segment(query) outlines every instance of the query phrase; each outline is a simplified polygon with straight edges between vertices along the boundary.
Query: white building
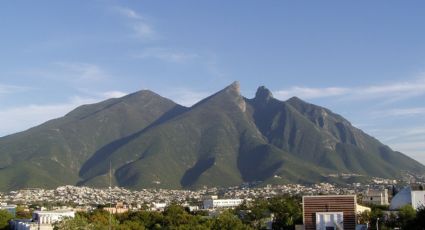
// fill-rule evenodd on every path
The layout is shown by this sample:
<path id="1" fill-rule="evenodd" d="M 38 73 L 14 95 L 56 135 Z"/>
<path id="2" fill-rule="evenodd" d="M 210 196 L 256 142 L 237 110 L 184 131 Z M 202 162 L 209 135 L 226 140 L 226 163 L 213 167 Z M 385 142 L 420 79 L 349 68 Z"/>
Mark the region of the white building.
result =
<path id="1" fill-rule="evenodd" d="M 420 208 L 421 206 L 425 206 L 425 191 L 412 191 L 410 187 L 405 187 L 405 188 L 395 195 L 392 200 L 390 206 L 390 210 L 397 210 L 406 205 L 412 205 L 413 208 L 416 209 Z"/>
<path id="2" fill-rule="evenodd" d="M 210 198 L 203 201 L 203 205 L 204 209 L 208 209 L 225 208 L 233 208 L 239 206 L 243 201 L 243 199 L 214 199 Z"/>
<path id="3" fill-rule="evenodd" d="M 411 203 L 414 209 L 419 209 L 421 207 L 425 207 L 425 191 L 412 191 L 411 194 Z"/>
<path id="4" fill-rule="evenodd" d="M 151 206 L 151 211 L 164 211 L 167 206 L 167 203 L 165 202 L 161 202 L 157 203 L 153 202 Z"/>
<path id="5" fill-rule="evenodd" d="M 34 221 L 41 224 L 52 224 L 58 221 L 59 221 L 65 217 L 69 217 L 74 218 L 75 216 L 75 212 L 72 210 L 54 210 L 52 211 L 34 211 L 33 214 L 33 221 Z"/>
<path id="6" fill-rule="evenodd" d="M 52 224 L 56 222 L 61 220 L 66 217 L 74 218 L 75 216 L 75 212 L 71 210 L 54 210 L 52 211 L 34 211 L 32 220 L 16 220 L 11 222 L 12 229 L 17 230 L 53 230 L 53 228 Z"/>

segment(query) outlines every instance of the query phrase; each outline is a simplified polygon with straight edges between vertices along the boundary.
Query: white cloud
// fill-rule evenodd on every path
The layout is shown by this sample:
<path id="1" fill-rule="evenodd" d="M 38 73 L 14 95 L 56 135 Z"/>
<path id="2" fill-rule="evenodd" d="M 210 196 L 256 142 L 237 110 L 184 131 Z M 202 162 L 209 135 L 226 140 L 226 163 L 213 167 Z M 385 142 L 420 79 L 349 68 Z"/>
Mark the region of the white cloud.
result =
<path id="1" fill-rule="evenodd" d="M 104 80 L 107 78 L 107 74 L 102 70 L 102 68 L 97 65 L 88 63 L 65 62 L 64 62 L 56 62 L 55 64 L 59 67 L 60 67 L 63 74 L 60 74 L 74 80 L 83 81 L 95 81 Z"/>
<path id="2" fill-rule="evenodd" d="M 316 88 L 302 87 L 295 86 L 288 89 L 280 90 L 277 91 L 273 93 L 276 97 L 280 98 L 285 99 L 289 98 L 293 96 L 297 96 L 304 99 L 320 98 L 338 96 L 347 94 L 350 90 L 351 89 L 346 88 L 338 87 Z"/>
<path id="3" fill-rule="evenodd" d="M 137 37 L 138 37 L 144 40 L 153 40 L 157 38 L 157 34 L 150 25 L 144 22 L 140 21 L 137 21 L 132 27 Z"/>
<path id="4" fill-rule="evenodd" d="M 409 81 L 393 83 L 375 86 L 370 86 L 361 91 L 368 94 L 377 94 L 377 95 L 381 94 L 396 93 L 396 94 L 408 92 L 417 92 L 424 93 L 425 91 L 425 78 L 420 78 L 418 79 L 413 81 Z"/>
<path id="5" fill-rule="evenodd" d="M 98 101 L 94 99 L 77 97 L 71 97 L 70 100 L 62 104 L 50 104 L 40 105 L 34 104 L 23 106 L 8 108 L 0 110 L 0 119 L 2 122 L 2 128 L 0 133 L 0 137 L 1 136 L 25 130 L 29 128 L 40 124 L 48 120 L 59 117 L 63 116 L 70 111 L 80 105 L 89 103 L 93 103 Z"/>
<path id="6" fill-rule="evenodd" d="M 22 86 L 11 85 L 5 84 L 0 84 L 0 94 L 8 94 L 21 92 L 26 91 L 30 89 L 30 87 Z"/>
<path id="7" fill-rule="evenodd" d="M 177 51 L 170 50 L 162 48 L 149 48 L 144 50 L 144 51 L 137 55 L 135 55 L 135 57 L 140 58 L 153 58 L 171 62 L 184 62 L 198 57 L 198 55 L 196 54 L 189 53 Z"/>
<path id="8" fill-rule="evenodd" d="M 196 91 L 189 89 L 178 88 L 163 93 L 164 96 L 172 100 L 181 105 L 183 105 L 189 107 L 212 94 L 210 92 Z"/>
<path id="9" fill-rule="evenodd" d="M 293 96 L 297 96 L 301 98 L 310 99 L 328 97 L 337 97 L 342 100 L 360 100 L 380 98 L 384 98 L 388 103 L 400 100 L 404 100 L 410 98 L 420 96 L 425 94 L 425 77 L 421 77 L 410 81 L 395 82 L 386 84 L 365 86 L 361 87 L 354 87 L 350 88 L 346 87 L 329 87 L 321 88 L 301 87 L 297 86 L 277 91 L 273 93 L 279 98 L 286 99 Z"/>
<path id="10" fill-rule="evenodd" d="M 391 143 L 391 148 L 395 149 L 394 150 L 402 152 L 425 165 L 425 138 L 421 140 L 413 140 L 401 142 Z"/>
<path id="11" fill-rule="evenodd" d="M 391 128 L 387 128 L 367 129 L 371 133 L 385 144 L 389 145 L 393 150 L 399 151 L 425 164 L 425 126 L 421 125 L 409 126 L 404 126 L 400 123 L 401 127 Z"/>
<path id="12" fill-rule="evenodd" d="M 381 117 L 388 116 L 421 116 L 425 115 L 425 107 L 415 107 L 411 108 L 403 108 L 393 109 L 378 111 L 373 112 L 374 115 L 377 116 Z"/>
<path id="13" fill-rule="evenodd" d="M 47 66 L 40 68 L 36 68 L 18 71 L 14 75 L 25 77 L 23 76 L 38 77 L 54 80 L 60 80 L 76 83 L 87 83 L 92 84 L 97 81 L 104 80 L 108 79 L 110 77 L 103 68 L 98 65 L 90 63 L 76 62 L 66 62 L 60 61 L 51 63 Z"/>
<path id="14" fill-rule="evenodd" d="M 382 137 L 381 139 L 385 142 L 391 143 L 404 142 L 414 140 L 423 140 L 425 143 L 425 126 L 421 126 L 415 125 L 417 126 L 408 126 L 396 128 L 391 128 L 377 129 L 373 131 L 373 132 Z"/>
<path id="15" fill-rule="evenodd" d="M 133 19 L 142 19 L 141 15 L 138 14 L 138 13 L 131 9 L 124 7 L 114 7 L 115 11 L 128 18 Z"/>
<path id="16" fill-rule="evenodd" d="M 144 41 L 155 40 L 159 38 L 158 34 L 151 25 L 147 22 L 146 18 L 141 15 L 135 11 L 129 8 L 123 7 L 114 7 L 114 10 L 123 16 L 130 20 L 130 26 L 133 31 L 135 36 L 136 36 Z"/>
<path id="17" fill-rule="evenodd" d="M 50 104 L 34 104 L 0 109 L 0 120 L 2 123 L 0 133 L 0 137 L 6 135 L 22 131 L 40 124 L 49 120 L 63 116 L 77 107 L 84 104 L 96 103 L 105 99 L 123 96 L 127 94 L 119 91 L 106 91 L 108 92 L 98 93 L 96 97 L 88 97 L 72 96 L 69 100 L 62 103 Z"/>
<path id="18" fill-rule="evenodd" d="M 100 94 L 103 98 L 119 98 L 124 96 L 128 94 L 129 93 L 127 93 L 120 91 L 106 91 L 108 92 L 104 92 Z"/>

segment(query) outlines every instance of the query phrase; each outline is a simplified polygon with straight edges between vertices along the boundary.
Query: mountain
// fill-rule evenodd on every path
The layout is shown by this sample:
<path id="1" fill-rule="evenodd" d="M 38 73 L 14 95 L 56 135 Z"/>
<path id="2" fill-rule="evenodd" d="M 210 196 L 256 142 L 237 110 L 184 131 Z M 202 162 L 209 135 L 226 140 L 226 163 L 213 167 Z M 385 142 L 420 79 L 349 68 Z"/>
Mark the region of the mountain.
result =
<path id="1" fill-rule="evenodd" d="M 328 176 L 337 173 L 359 174 L 367 177 L 400 178 L 403 170 L 419 175 L 425 173 L 425 166 L 402 154 L 393 150 L 351 125 L 349 121 L 325 108 L 307 103 L 295 97 L 283 102 L 275 99 L 270 91 L 263 86 L 258 89 L 255 98 L 247 99 L 240 94 L 239 83 L 235 82 L 226 88 L 188 108 L 179 105 L 150 91 L 141 91 L 116 99 L 111 99 L 95 104 L 81 106 L 64 116 L 23 132 L 0 138 L 0 191 L 28 187 L 54 187 L 65 184 L 73 184 L 95 186 L 108 186 L 110 165 L 113 172 L 113 184 L 136 189 L 151 187 L 172 188 L 194 188 L 202 186 L 232 186 L 248 182 L 279 183 L 312 183 L 322 181 L 342 182 L 340 178 Z"/>
<path id="2" fill-rule="evenodd" d="M 184 109 L 185 108 L 150 91 L 142 91 L 117 99 L 110 99 L 96 104 L 80 106 L 63 117 L 52 120 L 23 132 L 0 138 L 0 190 L 7 190 L 28 187 L 54 187 L 65 184 L 76 184 L 80 179 L 78 175 L 82 165 L 100 148 L 114 141 L 128 136 L 150 125 Z"/>

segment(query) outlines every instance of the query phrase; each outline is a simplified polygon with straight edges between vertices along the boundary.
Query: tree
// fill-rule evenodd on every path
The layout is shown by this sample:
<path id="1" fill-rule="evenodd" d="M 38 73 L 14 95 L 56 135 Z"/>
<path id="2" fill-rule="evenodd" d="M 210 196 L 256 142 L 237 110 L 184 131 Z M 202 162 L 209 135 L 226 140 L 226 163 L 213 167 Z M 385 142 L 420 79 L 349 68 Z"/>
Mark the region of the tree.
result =
<path id="1" fill-rule="evenodd" d="M 245 208 L 245 210 L 241 210 L 241 212 L 243 211 L 242 219 L 245 224 L 250 224 L 253 228 L 258 229 L 260 229 L 262 225 L 262 220 L 265 218 L 270 216 L 269 204 L 267 200 L 261 199 L 257 199 L 250 204 L 245 206 L 241 206 L 241 208 Z"/>
<path id="2" fill-rule="evenodd" d="M 164 215 L 163 220 L 163 224 L 166 229 L 210 229 L 210 222 L 209 220 L 198 215 L 194 215 L 190 214 L 188 210 L 179 205 L 175 204 L 170 204 L 165 210 L 163 214 Z"/>
<path id="3" fill-rule="evenodd" d="M 89 230 L 93 228 L 93 225 L 88 223 L 87 219 L 79 215 L 76 215 L 75 218 L 71 218 L 69 217 L 65 218 L 58 222 L 53 225 L 54 226 L 54 230 Z"/>
<path id="4" fill-rule="evenodd" d="M 27 211 L 26 212 L 23 206 L 17 206 L 16 211 L 16 219 L 31 219 L 32 217 L 32 216 L 31 212 Z"/>
<path id="5" fill-rule="evenodd" d="M 121 224 L 118 226 L 117 230 L 142 230 L 146 229 L 142 222 L 134 221 L 126 220 L 128 221 L 125 221 Z"/>
<path id="6" fill-rule="evenodd" d="M 0 230 L 4 230 L 9 228 L 9 222 L 13 217 L 13 215 L 6 210 L 0 210 Z"/>
<path id="7" fill-rule="evenodd" d="M 170 204 L 164 211 L 164 221 L 166 226 L 177 226 L 187 224 L 190 222 L 191 215 L 181 206 L 176 204 Z"/>
<path id="8" fill-rule="evenodd" d="M 398 217 L 399 222 L 401 225 L 403 229 L 405 228 L 408 229 L 410 228 L 407 226 L 410 226 L 414 220 L 416 216 L 416 212 L 411 205 L 406 205 L 402 207 L 401 207 L 399 211 Z"/>
<path id="9" fill-rule="evenodd" d="M 371 229 L 375 229 L 375 227 L 377 223 L 377 221 L 380 227 L 383 219 L 383 212 L 381 208 L 377 207 L 372 207 L 370 215 L 370 219 L 371 221 L 370 223 Z"/>
<path id="10" fill-rule="evenodd" d="M 249 225 L 245 225 L 242 221 L 229 210 L 224 210 L 218 217 L 214 218 L 211 228 L 213 230 L 245 230 L 252 229 Z"/>
<path id="11" fill-rule="evenodd" d="M 369 224 L 371 221 L 371 212 L 367 210 L 363 212 L 358 215 L 357 218 L 359 224 Z"/>
<path id="12" fill-rule="evenodd" d="M 414 221 L 412 221 L 412 225 L 415 227 L 411 229 L 424 230 L 425 230 L 425 206 L 420 206 L 422 207 L 419 207 L 416 213 L 416 217 Z"/>
<path id="13" fill-rule="evenodd" d="M 128 215 L 128 219 L 120 219 L 121 222 L 125 222 L 127 220 L 134 222 L 138 222 L 143 224 L 146 229 L 153 229 L 161 225 L 163 222 L 164 217 L 161 213 L 157 212 L 149 211 L 137 211 L 135 212 L 129 212 Z"/>
<path id="14" fill-rule="evenodd" d="M 273 214 L 274 212 L 275 218 L 273 224 L 273 229 L 294 229 L 296 224 L 302 223 L 302 208 L 300 204 L 300 201 L 295 198 L 287 196 L 283 196 L 281 197 L 277 197 L 270 199 L 270 209 Z"/>

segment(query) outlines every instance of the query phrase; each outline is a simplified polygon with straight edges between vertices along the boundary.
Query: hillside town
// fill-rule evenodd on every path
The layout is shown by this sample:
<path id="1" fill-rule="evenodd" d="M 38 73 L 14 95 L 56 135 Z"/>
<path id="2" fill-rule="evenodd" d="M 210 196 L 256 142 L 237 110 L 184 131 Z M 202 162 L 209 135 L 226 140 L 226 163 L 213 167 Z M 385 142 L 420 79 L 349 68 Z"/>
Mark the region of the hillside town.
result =
<path id="1" fill-rule="evenodd" d="M 26 205 L 38 203 L 63 204 L 69 204 L 83 206 L 95 206 L 121 202 L 128 204 L 138 204 L 167 203 L 176 202 L 180 203 L 194 201 L 201 201 L 203 196 L 214 195 L 218 195 L 224 198 L 247 199 L 266 198 L 285 194 L 292 195 L 336 194 L 334 195 L 351 194 L 359 194 L 370 188 L 377 189 L 383 189 L 391 186 L 393 180 L 375 179 L 375 183 L 366 185 L 359 183 L 355 183 L 344 186 L 322 183 L 310 185 L 293 184 L 275 185 L 267 185 L 263 187 L 254 187 L 246 185 L 224 188 L 213 187 L 194 190 L 149 189 L 137 190 L 131 190 L 119 187 L 115 187 L 108 189 L 72 186 L 71 185 L 63 186 L 51 190 L 38 188 L 23 189 L 0 194 L 0 202 L 5 203 L 22 204 Z"/>

